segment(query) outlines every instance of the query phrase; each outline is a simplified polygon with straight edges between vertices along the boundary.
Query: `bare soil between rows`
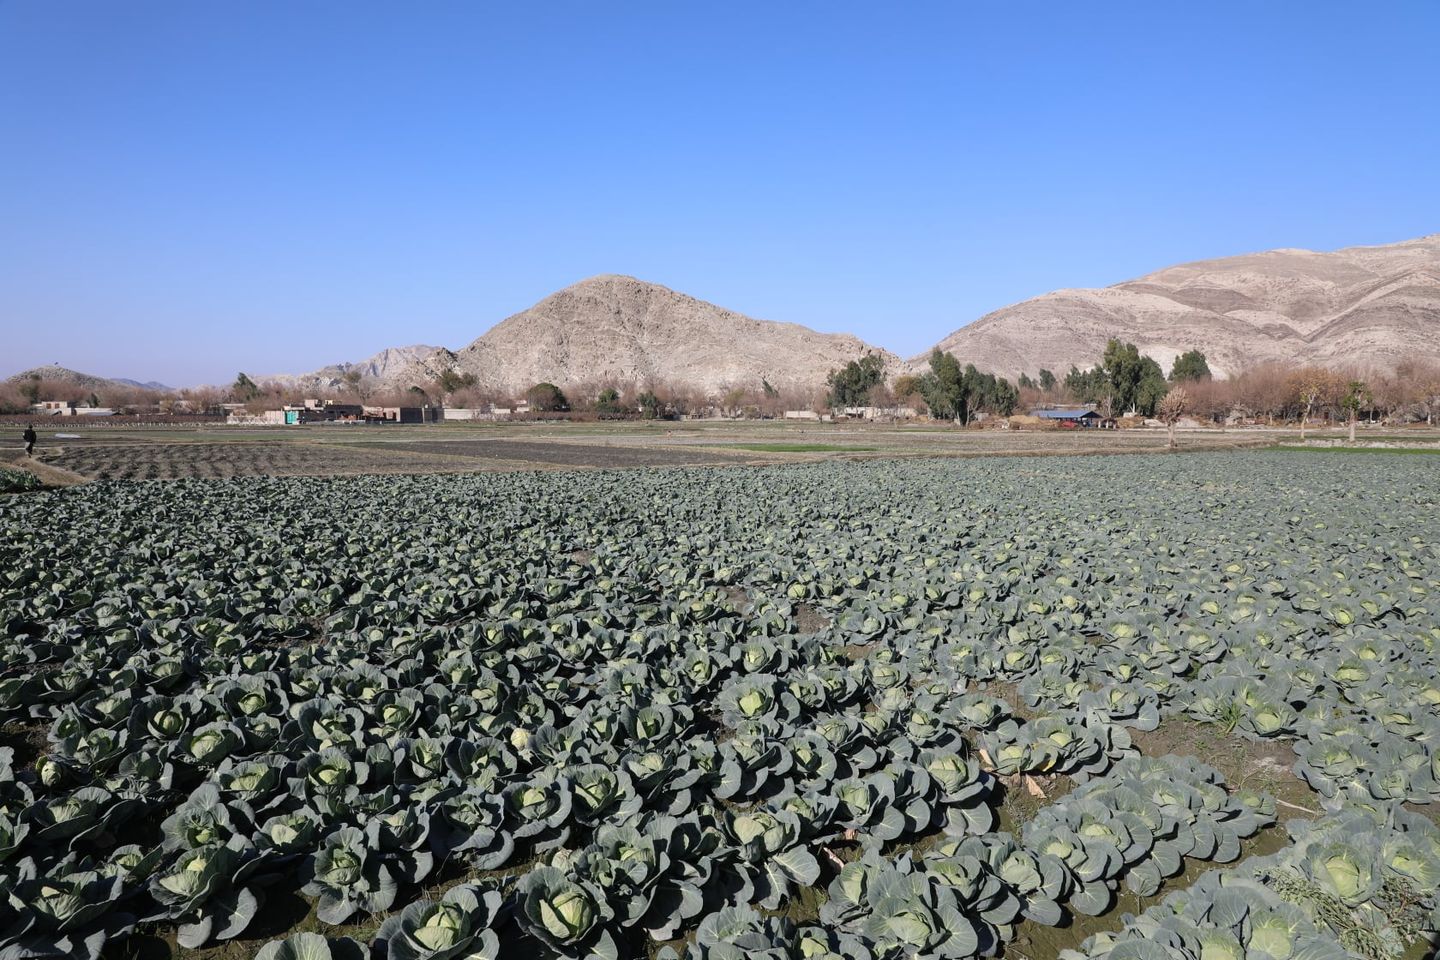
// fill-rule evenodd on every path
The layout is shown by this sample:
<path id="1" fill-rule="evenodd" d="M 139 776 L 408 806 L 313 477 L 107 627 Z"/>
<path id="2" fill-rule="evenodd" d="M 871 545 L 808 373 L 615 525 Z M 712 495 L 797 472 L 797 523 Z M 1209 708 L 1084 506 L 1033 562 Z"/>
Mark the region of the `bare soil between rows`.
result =
<path id="1" fill-rule="evenodd" d="M 426 457 L 339 445 L 292 442 L 171 443 L 155 442 L 122 443 L 81 440 L 40 451 L 39 462 L 94 480 L 207 479 L 271 476 L 337 476 L 369 474 L 473 472 L 478 466 L 446 457 Z"/>
<path id="2" fill-rule="evenodd" d="M 496 439 L 446 441 L 448 440 L 394 442 L 356 445 L 371 449 L 381 449 L 415 454 L 520 461 L 576 467 L 613 468 L 735 464 L 736 458 L 716 453 L 680 447 L 660 447 Z"/>

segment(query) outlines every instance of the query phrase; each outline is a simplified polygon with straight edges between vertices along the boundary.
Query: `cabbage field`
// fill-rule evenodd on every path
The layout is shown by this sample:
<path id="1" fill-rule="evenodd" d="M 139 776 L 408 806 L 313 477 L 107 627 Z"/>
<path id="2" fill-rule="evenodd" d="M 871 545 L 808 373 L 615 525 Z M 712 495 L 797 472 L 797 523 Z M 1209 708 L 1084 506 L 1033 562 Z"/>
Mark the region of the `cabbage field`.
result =
<path id="1" fill-rule="evenodd" d="M 176 956 L 224 958 L 838 960 L 999 956 L 1044 960 L 1045 931 L 1075 931 L 1064 956 L 1089 960 L 1331 960 L 1423 956 L 1440 920 L 1440 521 L 1436 467 L 1417 458 L 1234 453 L 448 476 L 105 483 L 0 498 L 0 958 Z M 1273 784 L 1224 774 L 1245 756 L 1281 757 Z"/>

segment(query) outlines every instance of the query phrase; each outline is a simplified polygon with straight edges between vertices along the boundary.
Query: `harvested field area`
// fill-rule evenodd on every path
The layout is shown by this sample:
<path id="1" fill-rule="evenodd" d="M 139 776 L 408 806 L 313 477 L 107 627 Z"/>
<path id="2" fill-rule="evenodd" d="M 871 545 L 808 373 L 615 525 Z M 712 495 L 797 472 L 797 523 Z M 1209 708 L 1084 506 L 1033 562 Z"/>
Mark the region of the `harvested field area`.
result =
<path id="1" fill-rule="evenodd" d="M 449 456 L 575 467 L 611 468 L 656 467 L 735 463 L 737 459 L 698 449 L 674 446 L 644 446 L 636 444 L 589 444 L 558 440 L 487 439 L 472 440 L 419 440 L 357 445 L 369 449 L 404 452 L 426 457 Z"/>
<path id="2" fill-rule="evenodd" d="M 100 442 L 85 440 L 48 446 L 41 451 L 41 462 L 96 480 L 199 479 L 269 476 L 337 476 L 367 474 L 440 473 L 514 469 L 515 465 L 458 461 L 454 458 L 341 444 L 316 444 L 282 440 L 227 442 Z"/>
<path id="3" fill-rule="evenodd" d="M 46 482 L 72 482 L 83 479 L 153 479 L 493 472 L 908 459 L 934 457 L 972 458 L 1074 456 L 1163 452 L 1164 431 L 965 430 L 941 425 L 821 424 L 757 421 L 629 422 L 572 424 L 528 423 L 365 427 L 316 424 L 302 427 L 101 427 L 89 424 L 44 425 L 38 461 L 60 472 Z M 1180 434 L 1181 451 L 1228 452 L 1270 445 L 1292 436 L 1280 430 L 1196 431 Z M 1405 439 L 1408 444 L 1440 442 L 1435 431 L 1412 431 Z M 22 457 L 21 450 L 0 438 L 0 461 Z"/>

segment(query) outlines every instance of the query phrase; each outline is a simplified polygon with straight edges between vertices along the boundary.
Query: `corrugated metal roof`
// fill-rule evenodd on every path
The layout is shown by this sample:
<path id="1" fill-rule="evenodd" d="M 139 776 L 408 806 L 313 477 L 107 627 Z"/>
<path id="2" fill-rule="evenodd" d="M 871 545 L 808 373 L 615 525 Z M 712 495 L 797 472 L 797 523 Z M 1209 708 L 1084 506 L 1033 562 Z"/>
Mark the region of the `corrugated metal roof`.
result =
<path id="1" fill-rule="evenodd" d="M 1041 418 L 1058 419 L 1076 419 L 1090 415 L 1099 415 L 1091 408 L 1073 408 L 1071 409 L 1037 410 L 1034 415 Z"/>

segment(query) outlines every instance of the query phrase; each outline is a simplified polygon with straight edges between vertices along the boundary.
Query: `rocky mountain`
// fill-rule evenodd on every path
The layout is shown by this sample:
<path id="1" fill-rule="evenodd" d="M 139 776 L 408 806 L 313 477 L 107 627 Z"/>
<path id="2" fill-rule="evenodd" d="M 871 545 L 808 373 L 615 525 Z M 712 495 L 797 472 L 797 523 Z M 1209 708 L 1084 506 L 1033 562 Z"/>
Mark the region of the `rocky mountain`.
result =
<path id="1" fill-rule="evenodd" d="M 714 394 L 736 386 L 758 388 L 764 379 L 777 388 L 816 389 L 830 371 L 871 351 L 882 353 L 893 370 L 904 370 L 904 362 L 849 335 L 820 333 L 797 324 L 757 320 L 631 276 L 605 275 L 581 281 L 500 322 L 459 351 L 424 345 L 388 349 L 362 362 L 334 364 L 308 374 L 255 376 L 256 381 L 275 381 L 303 387 L 340 387 L 349 373 L 358 372 L 371 390 L 400 389 L 433 383 L 444 370 L 473 374 L 479 387 L 501 396 L 519 396 L 537 383 L 639 386 L 663 383 L 693 387 Z"/>
<path id="2" fill-rule="evenodd" d="M 1286 249 L 1179 265 L 1106 288 L 1058 290 L 993 312 L 947 336 L 938 346 L 983 370 L 1014 377 L 1048 368 L 1062 377 L 1069 367 L 1094 365 L 1111 337 L 1127 339 L 1168 367 L 1181 352 L 1200 348 L 1220 377 L 1265 360 L 1388 368 L 1406 357 L 1440 361 L 1440 240 L 1440 234 L 1400 243 L 1326 252 Z M 821 333 L 799 325 L 754 319 L 628 275 L 604 275 L 581 281 L 498 323 L 458 352 L 427 345 L 391 348 L 360 362 L 335 364 L 304 375 L 253 378 L 333 389 L 357 373 L 374 390 L 432 383 L 444 370 L 474 374 L 481 388 L 514 397 L 541 380 L 570 385 L 667 383 L 695 387 L 712 395 L 735 386 L 756 387 L 763 378 L 777 387 L 819 388 L 828 372 L 871 350 L 885 356 L 890 375 L 923 370 L 928 351 L 907 363 L 850 335 Z"/>
<path id="3" fill-rule="evenodd" d="M 276 383 L 298 388 L 315 389 L 337 389 L 346 385 L 349 379 L 357 377 L 372 388 L 406 388 L 411 385 L 432 382 L 442 370 L 454 367 L 454 354 L 446 348 L 426 345 L 412 345 L 401 347 L 387 348 L 366 359 L 352 362 L 338 362 L 304 374 L 251 374 L 251 379 L 259 383 Z"/>
<path id="4" fill-rule="evenodd" d="M 55 364 L 47 364 L 22 371 L 7 378 L 8 383 L 20 383 L 27 380 L 36 379 L 53 383 L 62 383 L 91 390 L 103 388 L 128 387 L 140 386 L 149 389 L 168 389 L 116 378 L 108 378 L 81 372 Z"/>
<path id="5" fill-rule="evenodd" d="M 422 365 L 431 362 L 437 353 L 442 354 L 446 362 L 454 357 L 444 348 L 426 345 L 412 345 L 403 347 L 388 348 L 364 360 L 352 363 L 339 363 L 323 368 L 311 375 L 318 377 L 329 377 L 339 380 L 351 373 L 358 373 L 361 377 L 382 380 L 387 380 L 404 376 L 418 364 Z"/>
<path id="6" fill-rule="evenodd" d="M 937 346 L 982 369 L 1013 377 L 1047 368 L 1062 377 L 1072 364 L 1083 368 L 1095 364 L 1111 336 L 1131 341 L 1167 368 L 1176 355 L 1193 348 L 1204 351 L 1215 374 L 1222 376 L 1259 362 L 1278 361 L 1387 368 L 1404 358 L 1440 359 L 1440 234 L 1390 245 L 1348 248 L 1328 253 L 1288 249 L 1182 264 L 1103 289 L 1063 289 L 995 311 L 950 334 Z M 923 365 L 924 354 L 911 362 Z"/>
<path id="7" fill-rule="evenodd" d="M 608 275 L 583 280 L 504 320 L 456 354 L 458 368 L 476 375 L 478 383 L 501 392 L 519 393 L 538 382 L 635 384 L 664 383 L 689 385 L 711 393 L 734 387 L 758 387 L 763 378 L 776 387 L 814 388 L 834 369 L 875 349 L 852 335 L 820 333 L 797 324 L 754 319 L 657 285 L 626 276 Z M 899 358 L 885 354 L 893 367 L 901 366 Z"/>
<path id="8" fill-rule="evenodd" d="M 124 385 L 136 388 L 161 392 L 172 392 L 175 388 L 158 381 L 150 381 L 142 382 L 127 378 L 114 378 L 114 382 Z"/>

